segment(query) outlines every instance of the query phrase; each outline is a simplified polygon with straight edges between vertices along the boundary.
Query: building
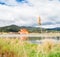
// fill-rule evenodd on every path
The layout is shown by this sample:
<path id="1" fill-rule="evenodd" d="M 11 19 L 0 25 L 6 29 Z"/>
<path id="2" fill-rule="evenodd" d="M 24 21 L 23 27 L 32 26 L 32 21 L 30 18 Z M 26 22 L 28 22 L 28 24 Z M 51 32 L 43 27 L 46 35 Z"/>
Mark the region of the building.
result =
<path id="1" fill-rule="evenodd" d="M 17 32 L 20 34 L 26 34 L 24 35 L 29 34 L 28 30 L 23 28 L 24 29 L 22 29 L 19 31 Z M 27 40 L 29 38 L 25 36 L 22 36 L 21 35 L 20 40 Z"/>
<path id="2" fill-rule="evenodd" d="M 28 34 L 29 33 L 27 29 L 23 28 L 24 29 L 21 29 L 17 32 L 20 34 Z"/>

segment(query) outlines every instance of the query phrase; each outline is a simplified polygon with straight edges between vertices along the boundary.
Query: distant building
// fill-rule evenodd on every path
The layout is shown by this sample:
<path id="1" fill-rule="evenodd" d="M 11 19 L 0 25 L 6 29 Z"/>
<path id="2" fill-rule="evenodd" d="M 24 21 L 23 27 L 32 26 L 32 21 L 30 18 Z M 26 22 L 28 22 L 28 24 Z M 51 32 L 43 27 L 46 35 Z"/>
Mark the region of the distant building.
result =
<path id="1" fill-rule="evenodd" d="M 22 29 L 19 31 L 17 32 L 20 34 L 28 34 L 29 33 L 28 30 L 23 28 L 24 29 Z"/>
<path id="2" fill-rule="evenodd" d="M 40 15 L 37 20 L 38 25 L 41 25 L 41 20 Z"/>
<path id="3" fill-rule="evenodd" d="M 24 29 L 22 29 L 19 31 L 17 32 L 20 34 L 29 34 L 28 30 L 23 28 Z M 22 40 L 26 40 L 29 39 L 25 36 L 21 36 L 20 39 Z"/>

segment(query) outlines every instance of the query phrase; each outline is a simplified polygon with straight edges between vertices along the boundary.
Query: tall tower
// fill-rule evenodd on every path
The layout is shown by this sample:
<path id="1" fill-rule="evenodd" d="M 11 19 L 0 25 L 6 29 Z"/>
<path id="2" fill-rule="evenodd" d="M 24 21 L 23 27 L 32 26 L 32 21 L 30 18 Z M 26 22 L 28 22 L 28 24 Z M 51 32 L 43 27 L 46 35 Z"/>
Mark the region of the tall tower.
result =
<path id="1" fill-rule="evenodd" d="M 40 15 L 37 20 L 38 25 L 41 25 L 41 20 Z"/>
<path id="2" fill-rule="evenodd" d="M 41 30 L 40 30 L 42 34 L 42 32 L 41 21 L 40 15 L 37 20 L 38 25 L 39 25 Z"/>
<path id="3" fill-rule="evenodd" d="M 37 20 L 39 26 L 40 24 L 41 26 L 41 20 L 40 15 Z"/>

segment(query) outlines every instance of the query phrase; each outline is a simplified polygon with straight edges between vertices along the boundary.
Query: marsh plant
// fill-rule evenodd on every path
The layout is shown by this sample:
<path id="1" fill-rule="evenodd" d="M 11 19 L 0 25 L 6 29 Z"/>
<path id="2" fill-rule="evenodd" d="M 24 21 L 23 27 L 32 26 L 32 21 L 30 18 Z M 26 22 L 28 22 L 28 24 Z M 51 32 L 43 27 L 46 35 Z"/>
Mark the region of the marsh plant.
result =
<path id="1" fill-rule="evenodd" d="M 42 42 L 44 43 L 40 44 L 34 44 L 27 41 L 23 41 L 17 38 L 13 39 L 15 38 L 0 38 L 0 57 L 60 57 L 60 44 L 58 42 L 57 44 L 55 43 L 51 40 L 46 40 Z"/>

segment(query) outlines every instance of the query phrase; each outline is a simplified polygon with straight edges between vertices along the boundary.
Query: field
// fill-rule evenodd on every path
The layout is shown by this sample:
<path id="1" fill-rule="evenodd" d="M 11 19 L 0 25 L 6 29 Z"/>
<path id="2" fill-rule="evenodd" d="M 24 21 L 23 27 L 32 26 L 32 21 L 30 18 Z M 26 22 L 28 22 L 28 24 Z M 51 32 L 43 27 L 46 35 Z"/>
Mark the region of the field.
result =
<path id="1" fill-rule="evenodd" d="M 10 38 L 12 39 L 8 38 L 0 38 L 0 57 L 60 57 L 60 43 L 54 43 L 53 41 L 45 40 L 44 43 L 40 44 L 34 44 L 27 41 L 23 41 L 17 38 Z"/>

